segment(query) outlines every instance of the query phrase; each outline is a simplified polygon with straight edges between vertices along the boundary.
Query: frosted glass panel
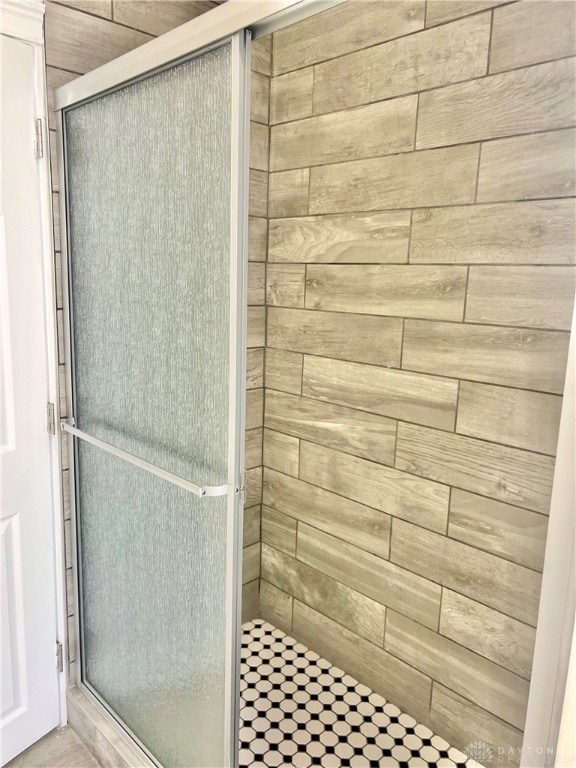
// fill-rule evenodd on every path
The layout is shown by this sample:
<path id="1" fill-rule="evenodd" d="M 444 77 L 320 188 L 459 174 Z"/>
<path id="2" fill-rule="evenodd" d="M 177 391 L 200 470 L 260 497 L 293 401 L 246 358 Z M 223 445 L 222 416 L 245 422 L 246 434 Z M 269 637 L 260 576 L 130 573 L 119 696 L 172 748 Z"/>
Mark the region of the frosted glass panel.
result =
<path id="1" fill-rule="evenodd" d="M 230 45 L 226 45 L 160 74 L 68 112 L 66 116 L 67 161 L 76 378 L 76 420 L 78 428 L 198 484 L 218 485 L 227 481 L 230 230 Z"/>
<path id="2" fill-rule="evenodd" d="M 200 498 L 92 446 L 79 441 L 79 490 L 81 502 L 81 529 L 85 678 L 165 767 L 224 766 L 225 617 L 226 535 L 226 497 Z"/>
<path id="3" fill-rule="evenodd" d="M 228 483 L 231 178 L 231 48 L 230 43 L 65 113 L 65 125 L 76 427 L 102 440 L 201 486 Z M 227 497 L 200 498 L 79 440 L 77 468 L 77 490 L 82 586 L 83 678 L 165 768 L 224 765 L 228 734 L 224 734 L 226 667 L 226 606 Z"/>

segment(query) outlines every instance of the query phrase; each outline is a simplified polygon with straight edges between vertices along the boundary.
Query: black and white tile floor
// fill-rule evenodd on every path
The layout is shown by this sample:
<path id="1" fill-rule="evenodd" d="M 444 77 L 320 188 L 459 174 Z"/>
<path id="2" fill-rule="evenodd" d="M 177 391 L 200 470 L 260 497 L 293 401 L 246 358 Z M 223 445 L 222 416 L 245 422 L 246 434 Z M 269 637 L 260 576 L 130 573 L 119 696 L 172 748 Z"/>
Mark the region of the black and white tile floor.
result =
<path id="1" fill-rule="evenodd" d="M 240 767 L 245 768 L 293 766 L 300 768 L 317 765 L 333 768 L 470 768 L 479 766 L 430 730 L 360 683 L 269 623 L 256 619 L 243 625 L 240 730 Z"/>

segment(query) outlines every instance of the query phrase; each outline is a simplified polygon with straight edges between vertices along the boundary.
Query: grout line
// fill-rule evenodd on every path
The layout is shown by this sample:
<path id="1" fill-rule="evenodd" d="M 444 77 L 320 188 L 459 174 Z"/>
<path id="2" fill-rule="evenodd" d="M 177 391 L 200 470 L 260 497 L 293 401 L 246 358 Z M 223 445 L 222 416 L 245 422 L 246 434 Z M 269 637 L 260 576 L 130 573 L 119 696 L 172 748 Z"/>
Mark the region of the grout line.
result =
<path id="1" fill-rule="evenodd" d="M 412 204 L 404 206 L 380 207 L 369 209 L 363 207 L 350 210 L 332 210 L 316 212 L 312 214 L 299 215 L 289 214 L 282 216 L 270 216 L 270 220 L 279 221 L 290 219 L 301 219 L 311 216 L 315 218 L 322 217 L 338 217 L 409 211 L 429 211 L 459 209 L 467 208 L 471 209 L 484 207 L 513 206 L 529 205 L 535 203 L 555 203 L 561 201 L 574 201 L 574 195 L 557 195 L 550 197 L 534 197 L 523 199 L 506 198 L 483 201 L 477 203 L 462 201 L 440 205 L 416 205 Z M 431 261 L 424 262 L 412 262 L 420 264 L 457 264 L 461 262 Z M 532 265 L 533 262 L 505 262 L 501 264 L 512 266 Z M 574 126 L 572 125 L 560 130 L 574 130 Z M 565 260 L 558 265 L 573 265 L 573 261 L 568 264 Z M 495 262 L 478 262 L 493 266 Z M 534 132 L 521 137 L 536 135 Z M 559 262 L 550 262 L 547 266 L 553 265 Z M 54 134 L 56 129 L 50 129 Z M 505 138 L 515 138 L 513 137 L 501 137 Z M 284 170 L 277 173 L 284 173 Z M 355 264 L 359 262 L 350 262 Z M 375 262 L 366 262 L 372 264 Z"/>
<path id="2" fill-rule="evenodd" d="M 461 377 L 450 377 L 413 371 L 405 369 L 390 368 L 370 363 L 359 363 L 352 361 L 346 361 L 308 353 L 287 352 L 291 354 L 298 354 L 315 359 L 358 366 L 366 366 L 370 368 L 377 368 L 383 372 L 398 373 L 408 373 L 413 377 L 430 378 L 455 383 L 459 381 L 471 383 L 486 387 L 497 387 L 503 389 L 545 395 L 556 398 L 561 398 L 563 394 L 546 392 L 541 390 L 529 389 L 502 384 L 468 379 Z M 443 429 L 439 427 L 419 422 L 410 422 L 405 419 L 400 419 L 396 416 L 392 416 L 383 413 L 347 403 L 314 397 L 306 396 L 312 399 L 327 402 L 371 414 L 431 428 L 446 432 L 453 433 L 454 430 Z M 273 387 L 266 387 L 270 390 L 294 395 L 293 391 L 277 389 Z M 271 347 L 271 351 L 285 351 Z"/>
<path id="3" fill-rule="evenodd" d="M 420 92 L 417 92 L 417 98 L 416 113 L 414 129 L 414 140 L 413 144 L 412 153 L 417 151 L 416 141 L 417 143 L 418 122 L 419 116 L 420 96 Z"/>
<path id="4" fill-rule="evenodd" d="M 514 325 L 509 323 L 494 323 L 471 321 L 464 324 L 462 320 L 401 315 L 370 313 L 346 310 L 324 309 L 319 310 L 305 308 L 270 305 L 270 309 L 293 312 L 305 312 L 309 314 L 348 316 L 352 319 L 357 317 L 414 322 L 418 323 L 439 324 L 453 326 L 458 326 L 464 329 L 481 328 L 490 329 L 493 333 L 494 329 L 503 329 L 531 334 L 535 332 L 550 334 L 569 336 L 571 329 L 564 329 L 539 326 Z M 345 358 L 330 358 L 350 362 L 392 369 L 396 366 L 379 363 L 373 363 Z M 406 267 L 411 268 L 415 271 L 420 267 L 434 265 L 402 264 L 395 265 L 372 265 L 372 266 L 395 267 Z M 449 268 L 468 268 L 475 265 L 443 265 Z M 307 355 L 322 357 L 311 352 L 302 352 L 298 350 L 284 350 Z M 342 266 L 340 265 L 324 265 L 328 266 Z"/>
<path id="5" fill-rule="evenodd" d="M 407 256 L 407 261 L 401 264 L 405 266 L 409 266 L 412 264 L 411 259 L 411 250 L 412 234 L 414 219 L 414 209 L 410 209 L 410 217 L 408 231 Z"/>
<path id="6" fill-rule="evenodd" d="M 84 73 L 62 67 L 47 63 L 46 61 L 45 66 L 46 70 L 53 69 L 60 72 L 64 72 L 70 74 L 75 75 L 75 77 L 81 77 Z M 56 110 L 52 110 L 52 114 L 56 115 Z M 51 129 L 54 130 L 56 129 Z"/>
<path id="7" fill-rule="evenodd" d="M 482 152 L 483 142 L 480 142 L 478 150 L 478 159 L 476 177 L 475 181 L 474 198 L 474 204 L 475 206 L 478 202 L 479 183 L 481 166 L 481 156 Z"/>
<path id="8" fill-rule="evenodd" d="M 489 35 L 487 55 L 486 70 L 485 75 L 488 76 L 490 75 L 490 68 L 492 45 L 493 41 L 494 29 L 494 9 L 491 9 L 490 14 L 490 31 Z"/>
<path id="9" fill-rule="evenodd" d="M 470 265 L 467 265 L 466 277 L 465 286 L 463 307 L 462 314 L 462 323 L 466 323 L 466 317 L 468 294 L 469 290 L 470 270 L 471 269 Z M 505 327 L 503 326 L 497 326 L 500 327 Z"/>

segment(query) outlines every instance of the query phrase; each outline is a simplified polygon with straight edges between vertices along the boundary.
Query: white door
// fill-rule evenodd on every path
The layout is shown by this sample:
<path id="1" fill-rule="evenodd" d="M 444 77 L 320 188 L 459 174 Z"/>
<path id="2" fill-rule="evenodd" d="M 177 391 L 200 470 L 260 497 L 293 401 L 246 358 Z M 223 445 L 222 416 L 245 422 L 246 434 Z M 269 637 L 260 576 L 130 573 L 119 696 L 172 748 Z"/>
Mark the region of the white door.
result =
<path id="1" fill-rule="evenodd" d="M 55 659 L 57 628 L 51 440 L 47 432 L 48 364 L 39 180 L 34 153 L 36 54 L 34 45 L 0 34 L 2 107 L 0 229 L 0 449 L 1 469 L 0 546 L 1 556 L 1 678 L 0 753 L 2 765 L 59 724 L 59 682 Z"/>

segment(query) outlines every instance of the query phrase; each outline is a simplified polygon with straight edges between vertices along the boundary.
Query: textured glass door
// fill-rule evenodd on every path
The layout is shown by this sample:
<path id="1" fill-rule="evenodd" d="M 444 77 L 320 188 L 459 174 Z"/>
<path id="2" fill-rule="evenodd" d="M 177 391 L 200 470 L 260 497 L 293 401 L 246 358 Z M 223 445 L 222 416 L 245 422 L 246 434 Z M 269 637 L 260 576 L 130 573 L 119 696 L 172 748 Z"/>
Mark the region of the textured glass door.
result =
<path id="1" fill-rule="evenodd" d="M 74 436 L 75 493 L 79 580 L 82 684 L 106 706 L 155 761 L 166 767 L 223 766 L 234 760 L 240 495 L 244 315 L 243 306 L 242 188 L 244 35 L 239 34 L 215 47 L 63 113 L 67 210 L 68 273 L 74 421 L 66 427 Z"/>

